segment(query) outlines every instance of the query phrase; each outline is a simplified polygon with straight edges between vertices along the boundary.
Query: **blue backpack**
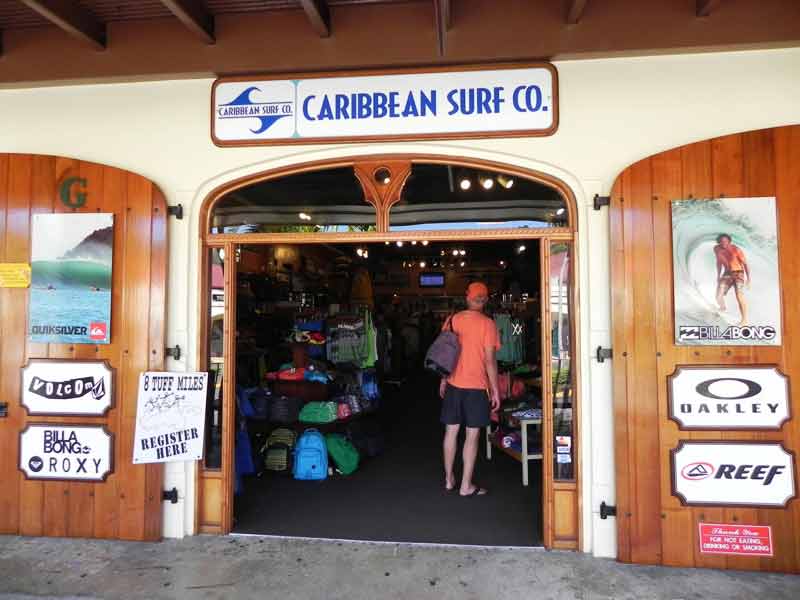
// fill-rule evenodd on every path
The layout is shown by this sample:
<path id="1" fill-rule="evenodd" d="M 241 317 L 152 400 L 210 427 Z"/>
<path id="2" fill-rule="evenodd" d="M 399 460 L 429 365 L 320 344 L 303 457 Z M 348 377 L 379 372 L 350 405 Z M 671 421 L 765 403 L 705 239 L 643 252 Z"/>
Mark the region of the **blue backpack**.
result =
<path id="1" fill-rule="evenodd" d="M 328 470 L 328 454 L 325 440 L 321 433 L 315 429 L 308 429 L 302 434 L 297 442 L 294 453 L 294 463 L 293 474 L 295 479 L 302 480 L 323 480 L 327 478 Z"/>

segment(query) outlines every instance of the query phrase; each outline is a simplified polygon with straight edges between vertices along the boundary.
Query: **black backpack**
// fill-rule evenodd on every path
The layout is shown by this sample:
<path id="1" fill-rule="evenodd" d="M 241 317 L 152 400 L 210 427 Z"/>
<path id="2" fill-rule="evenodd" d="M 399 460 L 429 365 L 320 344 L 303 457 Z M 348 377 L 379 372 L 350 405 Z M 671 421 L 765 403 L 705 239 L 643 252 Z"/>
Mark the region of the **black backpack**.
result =
<path id="1" fill-rule="evenodd" d="M 273 397 L 270 406 L 270 421 L 275 423 L 292 424 L 298 421 L 300 411 L 302 403 L 300 399 L 292 397 L 281 396 L 279 397 Z"/>
<path id="2" fill-rule="evenodd" d="M 431 370 L 440 376 L 444 377 L 450 375 L 456 368 L 461 351 L 460 344 L 457 334 L 453 331 L 453 321 L 454 315 L 450 315 L 445 327 L 449 326 L 449 330 L 445 329 L 439 334 L 430 347 L 427 352 L 424 363 L 425 368 Z"/>

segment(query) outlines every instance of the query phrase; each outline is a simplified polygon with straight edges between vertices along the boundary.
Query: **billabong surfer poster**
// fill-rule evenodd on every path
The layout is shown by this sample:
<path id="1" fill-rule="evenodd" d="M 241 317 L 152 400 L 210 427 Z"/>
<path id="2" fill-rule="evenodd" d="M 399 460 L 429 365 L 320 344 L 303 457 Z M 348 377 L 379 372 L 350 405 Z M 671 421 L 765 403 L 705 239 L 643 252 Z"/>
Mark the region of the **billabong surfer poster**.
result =
<path id="1" fill-rule="evenodd" d="M 703 200 L 677 200 L 672 202 L 672 234 L 675 340 L 678 345 L 749 345 L 772 346 L 781 344 L 781 310 L 776 205 L 774 196 L 753 198 L 730 198 Z"/>
<path id="2" fill-rule="evenodd" d="M 111 323 L 113 236 L 113 214 L 99 213 L 77 213 L 73 214 L 36 214 L 32 220 L 32 233 L 29 337 L 32 342 L 103 344 L 110 343 Z"/>

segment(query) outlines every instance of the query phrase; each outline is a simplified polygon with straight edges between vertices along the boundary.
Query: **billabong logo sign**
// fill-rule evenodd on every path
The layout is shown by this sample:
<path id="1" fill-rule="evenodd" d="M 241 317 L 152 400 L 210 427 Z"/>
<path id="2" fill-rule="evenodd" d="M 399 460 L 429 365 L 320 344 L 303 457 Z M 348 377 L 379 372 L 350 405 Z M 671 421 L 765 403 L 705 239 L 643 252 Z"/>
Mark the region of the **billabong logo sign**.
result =
<path id="1" fill-rule="evenodd" d="M 787 451 L 778 443 L 749 443 L 702 441 L 682 441 L 677 448 L 671 452 L 673 483 L 673 493 L 686 505 L 751 506 L 785 506 L 795 495 L 794 455 Z"/>
<path id="2" fill-rule="evenodd" d="M 105 361 L 66 361 L 33 359 L 23 370 L 23 392 L 22 403 L 31 415 L 76 415 L 101 416 L 111 407 L 113 400 L 113 386 L 112 371 Z"/>
<path id="3" fill-rule="evenodd" d="M 28 479 L 46 479 L 92 481 L 103 481 L 112 470 L 112 436 L 101 426 L 91 426 L 48 424 L 30 424 L 20 435 L 20 468 Z"/>
<path id="4" fill-rule="evenodd" d="M 679 341 L 736 341 L 741 340 L 770 341 L 775 339 L 776 335 L 776 331 L 774 327 L 770 326 L 731 326 L 726 328 L 722 328 L 715 326 L 679 326 Z"/>
<path id="5" fill-rule="evenodd" d="M 263 133 L 279 120 L 284 118 L 293 116 L 293 101 L 267 101 L 259 102 L 253 99 L 253 95 L 257 92 L 261 92 L 260 87 L 250 86 L 238 95 L 232 101 L 220 105 L 217 109 L 217 119 L 257 119 L 261 125 L 249 131 L 256 135 Z"/>
<path id="6" fill-rule="evenodd" d="M 684 429 L 779 429 L 790 416 L 790 407 L 787 378 L 774 366 L 732 366 L 710 367 L 679 366 L 669 378 L 669 415 Z"/>

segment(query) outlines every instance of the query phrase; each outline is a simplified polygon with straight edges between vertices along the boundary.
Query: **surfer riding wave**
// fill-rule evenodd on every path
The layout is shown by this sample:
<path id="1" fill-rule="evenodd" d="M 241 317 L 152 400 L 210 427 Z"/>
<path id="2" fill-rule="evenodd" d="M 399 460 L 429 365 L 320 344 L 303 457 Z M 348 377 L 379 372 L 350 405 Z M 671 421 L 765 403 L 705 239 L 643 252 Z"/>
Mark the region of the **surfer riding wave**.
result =
<path id="1" fill-rule="evenodd" d="M 747 325 L 747 316 L 748 306 L 744 291 L 745 287 L 750 288 L 751 284 L 751 277 L 748 263 L 743 251 L 733 243 L 730 234 L 722 233 L 716 238 L 717 244 L 713 249 L 716 259 L 717 287 L 716 300 L 720 311 L 724 312 L 727 310 L 725 297 L 733 287 L 740 312 L 740 319 L 739 326 Z"/>

